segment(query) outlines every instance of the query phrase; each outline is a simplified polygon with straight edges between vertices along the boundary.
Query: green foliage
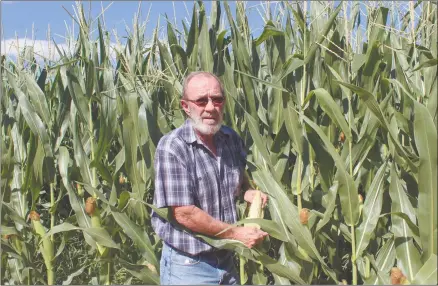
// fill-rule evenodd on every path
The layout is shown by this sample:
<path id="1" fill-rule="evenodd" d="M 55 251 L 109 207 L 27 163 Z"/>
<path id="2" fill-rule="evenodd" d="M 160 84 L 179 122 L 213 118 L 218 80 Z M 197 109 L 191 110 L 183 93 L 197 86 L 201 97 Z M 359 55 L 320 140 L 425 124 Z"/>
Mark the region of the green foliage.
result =
<path id="1" fill-rule="evenodd" d="M 301 3 L 281 2 L 274 14 L 267 9 L 262 33 L 255 40 L 249 27 L 245 3 L 237 1 L 235 17 L 228 3 L 213 2 L 209 19 L 202 2 L 195 3 L 189 27 L 180 32 L 166 16 L 167 38 L 159 39 L 160 26 L 155 27 L 152 42 L 147 42 L 144 36 L 146 26 L 137 14 L 124 46 L 111 47 L 109 33 L 98 20 L 96 40 L 90 36 L 94 23 L 85 18 L 81 3 L 76 6 L 80 31 L 71 54 L 55 45 L 60 59 L 57 65 L 45 60 L 45 68 L 38 68 L 32 48 L 26 48 L 16 62 L 2 58 L 1 135 L 2 139 L 1 184 L 2 284 L 45 284 L 48 277 L 39 247 L 41 239 L 33 230 L 26 216 L 33 210 L 41 214 L 41 222 L 55 247 L 54 270 L 56 284 L 159 284 L 159 263 L 162 243 L 152 229 L 150 219 L 154 180 L 153 160 L 157 144 L 162 135 L 181 125 L 185 118 L 179 104 L 183 77 L 194 70 L 211 70 L 223 80 L 227 98 L 225 122 L 241 135 L 248 151 L 248 172 L 259 188 L 270 196 L 265 219 L 256 222 L 271 235 L 269 241 L 254 249 L 247 249 L 239 242 L 200 236 L 217 247 L 235 250 L 240 256 L 242 276 L 248 284 L 337 284 L 345 281 L 350 284 L 389 284 L 391 267 L 398 267 L 411 284 L 436 284 L 437 226 L 437 156 L 436 152 L 437 132 L 437 32 L 436 3 L 422 2 L 419 22 L 410 11 L 401 19 L 402 30 L 397 30 L 398 7 L 392 2 L 385 7 L 369 4 L 364 31 L 360 3 L 310 1 Z M 90 217 L 88 197 L 95 198 L 97 215 Z M 299 222 L 303 208 L 310 209 L 307 225 Z M 114 48 L 116 64 L 110 62 Z M 168 214 L 163 209 L 159 214 L 166 218 Z"/>

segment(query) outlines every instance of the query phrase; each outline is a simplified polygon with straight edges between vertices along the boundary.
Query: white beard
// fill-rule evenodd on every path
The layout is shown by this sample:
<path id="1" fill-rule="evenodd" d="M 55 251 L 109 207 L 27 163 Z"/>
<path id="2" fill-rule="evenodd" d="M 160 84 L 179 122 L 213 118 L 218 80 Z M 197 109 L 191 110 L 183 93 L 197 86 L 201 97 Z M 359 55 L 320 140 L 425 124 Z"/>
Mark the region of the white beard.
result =
<path id="1" fill-rule="evenodd" d="M 223 118 L 221 114 L 218 123 L 214 125 L 204 124 L 201 117 L 199 116 L 195 116 L 189 117 L 189 119 L 193 125 L 194 128 L 199 132 L 204 135 L 213 135 L 217 133 L 220 129 L 222 125 L 222 122 Z"/>

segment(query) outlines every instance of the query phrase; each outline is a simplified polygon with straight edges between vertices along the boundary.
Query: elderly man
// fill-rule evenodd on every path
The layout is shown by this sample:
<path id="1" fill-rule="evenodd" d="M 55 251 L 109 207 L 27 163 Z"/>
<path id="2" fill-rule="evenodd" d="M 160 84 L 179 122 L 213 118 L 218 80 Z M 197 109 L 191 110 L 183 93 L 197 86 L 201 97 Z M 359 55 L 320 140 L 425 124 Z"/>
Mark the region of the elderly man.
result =
<path id="1" fill-rule="evenodd" d="M 158 144 L 155 157 L 155 188 L 154 205 L 159 208 L 169 207 L 177 223 L 166 222 L 153 212 L 152 221 L 154 229 L 164 242 L 160 264 L 160 274 L 161 284 L 239 284 L 238 276 L 234 266 L 232 251 L 216 249 L 195 236 L 197 233 L 209 236 L 238 240 L 250 248 L 262 241 L 268 233 L 251 227 L 231 227 L 237 220 L 235 200 L 242 188 L 247 189 L 249 185 L 244 170 L 246 163 L 246 154 L 242 140 L 234 130 L 222 125 L 224 104 L 226 100 L 221 82 L 215 75 L 207 72 L 195 72 L 188 75 L 184 81 L 181 104 L 188 118 L 183 125 L 163 137 Z M 255 190 L 247 190 L 243 198 L 251 204 Z M 263 205 L 267 203 L 267 196 L 262 193 Z"/>

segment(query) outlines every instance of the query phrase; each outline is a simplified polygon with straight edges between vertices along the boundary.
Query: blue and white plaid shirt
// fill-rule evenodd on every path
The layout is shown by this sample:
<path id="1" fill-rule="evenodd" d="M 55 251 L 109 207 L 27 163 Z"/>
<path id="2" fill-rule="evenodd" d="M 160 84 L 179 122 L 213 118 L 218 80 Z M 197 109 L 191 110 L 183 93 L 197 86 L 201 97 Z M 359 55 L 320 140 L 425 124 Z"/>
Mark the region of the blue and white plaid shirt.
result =
<path id="1" fill-rule="evenodd" d="M 195 205 L 216 219 L 231 224 L 237 221 L 235 199 L 239 194 L 243 178 L 243 174 L 246 162 L 246 154 L 242 140 L 235 131 L 228 127 L 224 126 L 213 136 L 217 150 L 216 158 L 197 137 L 190 121 L 186 120 L 184 124 L 161 138 L 156 150 L 154 163 L 155 171 L 155 182 L 154 205 L 159 208 L 165 207 Z M 156 213 L 152 212 L 152 225 L 155 231 L 164 242 L 181 251 L 194 255 L 216 249 L 203 241 L 160 218 Z"/>

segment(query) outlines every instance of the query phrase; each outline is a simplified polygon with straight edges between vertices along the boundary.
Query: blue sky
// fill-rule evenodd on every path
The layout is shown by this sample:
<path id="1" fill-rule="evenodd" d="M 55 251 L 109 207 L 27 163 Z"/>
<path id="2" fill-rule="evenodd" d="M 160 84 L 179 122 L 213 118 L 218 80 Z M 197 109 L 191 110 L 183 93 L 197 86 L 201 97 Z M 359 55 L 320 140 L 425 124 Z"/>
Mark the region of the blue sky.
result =
<path id="1" fill-rule="evenodd" d="M 50 24 L 50 34 L 57 44 L 64 43 L 67 32 L 73 25 L 73 21 L 69 13 L 74 14 L 75 1 L 1 1 L 2 44 L 2 54 L 6 52 L 10 56 L 16 55 L 16 49 L 11 47 L 16 39 L 20 39 L 19 44 L 22 48 L 25 38 L 28 45 L 31 39 L 36 39 L 36 47 L 47 45 L 47 32 Z M 164 15 L 166 14 L 171 20 L 176 19 L 177 26 L 182 29 L 181 21 L 185 21 L 189 27 L 194 1 L 188 1 L 83 1 L 84 7 L 87 12 L 91 3 L 91 18 L 95 19 L 105 8 L 104 18 L 107 30 L 111 32 L 113 41 L 115 41 L 112 31 L 116 30 L 121 42 L 126 34 L 126 26 L 131 28 L 134 17 L 140 6 L 141 16 L 140 21 L 145 22 L 149 13 L 145 34 L 146 39 L 150 39 L 159 19 L 160 26 L 165 27 L 166 23 Z M 262 2 L 254 1 L 247 4 L 250 9 L 248 15 L 253 34 L 258 34 L 262 31 L 263 21 L 256 7 L 260 8 Z M 211 1 L 204 1 L 208 17 L 210 14 Z M 231 11 L 235 14 L 235 2 L 229 1 Z M 225 12 L 222 7 L 222 15 L 225 20 Z M 78 29 L 75 24 L 75 35 Z"/>
<path id="2" fill-rule="evenodd" d="M 1 1 L 1 15 L 2 35 L 1 52 L 13 57 L 17 55 L 16 43 L 18 38 L 20 48 L 31 43 L 31 39 L 35 39 L 34 46 L 41 54 L 46 54 L 49 44 L 47 40 L 47 32 L 50 24 L 51 37 L 58 44 L 65 43 L 66 32 L 73 27 L 73 21 L 69 13 L 74 14 L 75 1 L 5 1 Z M 125 25 L 131 28 L 134 16 L 140 5 L 141 17 L 141 22 L 145 21 L 150 10 L 145 33 L 146 39 L 150 39 L 159 19 L 160 27 L 166 27 L 165 14 L 171 19 L 176 19 L 177 27 L 182 30 L 181 21 L 185 21 L 189 27 L 194 1 L 83 1 L 84 7 L 87 12 L 91 3 L 91 18 L 94 19 L 102 12 L 102 6 L 105 10 L 104 17 L 106 28 L 113 36 L 111 41 L 115 42 L 112 30 L 116 30 L 123 45 L 123 38 L 126 34 Z M 262 1 L 247 1 L 247 14 L 252 33 L 255 38 L 262 32 L 263 22 L 260 12 L 264 14 Z M 210 14 L 211 1 L 204 1 L 208 17 Z M 235 2 L 229 1 L 231 11 L 235 14 Z M 271 9 L 275 10 L 278 1 L 271 1 Z M 227 19 L 222 4 L 222 18 Z M 362 1 L 361 10 L 366 11 L 365 5 Z M 377 2 L 367 2 L 371 5 L 378 5 Z M 74 30 L 76 35 L 78 29 L 76 23 Z M 162 38 L 166 29 L 162 29 L 161 36 Z M 362 25 L 366 22 L 362 14 Z M 55 51 L 52 47 L 49 51 Z M 98 35 L 94 33 L 94 38 Z"/>

